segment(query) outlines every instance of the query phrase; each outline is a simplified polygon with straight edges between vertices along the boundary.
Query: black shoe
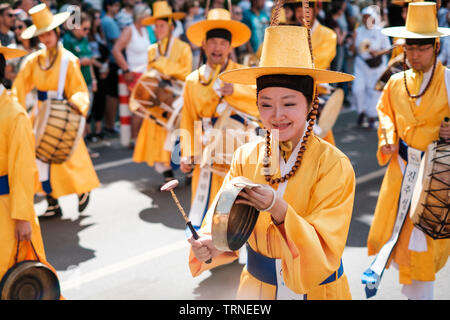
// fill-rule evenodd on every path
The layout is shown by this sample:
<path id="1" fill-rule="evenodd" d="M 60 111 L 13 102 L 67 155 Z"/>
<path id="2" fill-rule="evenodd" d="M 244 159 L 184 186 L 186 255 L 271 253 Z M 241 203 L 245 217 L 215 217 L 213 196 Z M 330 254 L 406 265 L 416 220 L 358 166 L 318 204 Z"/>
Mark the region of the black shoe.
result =
<path id="1" fill-rule="evenodd" d="M 163 172 L 164 179 L 164 182 L 168 182 L 175 179 L 174 177 L 174 173 L 173 170 L 170 169 Z"/>
<path id="2" fill-rule="evenodd" d="M 86 208 L 89 202 L 90 198 L 90 192 L 86 192 L 78 196 L 79 200 L 78 209 L 79 213 L 83 212 Z"/>
<path id="3" fill-rule="evenodd" d="M 363 123 L 365 119 L 365 113 L 363 112 L 359 114 L 357 121 L 357 125 L 358 127 L 362 127 L 363 125 Z"/>
<path id="4" fill-rule="evenodd" d="M 167 170 L 162 173 L 164 177 L 164 183 L 160 185 L 159 186 L 159 190 L 168 182 L 169 182 L 175 179 L 173 171 L 170 169 L 171 170 Z"/>
<path id="5" fill-rule="evenodd" d="M 39 216 L 39 220 L 45 220 L 50 219 L 56 217 L 62 217 L 62 211 L 57 200 L 57 199 L 54 198 L 48 195 L 47 194 L 46 199 L 48 203 L 48 206 L 46 210 L 43 215 Z"/>
<path id="6" fill-rule="evenodd" d="M 119 131 L 114 128 L 110 129 L 112 128 L 105 128 L 107 127 L 103 128 L 103 134 L 108 137 L 112 137 L 113 138 L 119 136 Z"/>
<path id="7" fill-rule="evenodd" d="M 369 118 L 368 121 L 368 129 L 372 131 L 376 131 L 378 129 L 376 123 L 376 118 Z"/>
<path id="8" fill-rule="evenodd" d="M 193 170 L 191 171 L 185 175 L 185 184 L 186 186 L 190 186 L 192 182 Z"/>

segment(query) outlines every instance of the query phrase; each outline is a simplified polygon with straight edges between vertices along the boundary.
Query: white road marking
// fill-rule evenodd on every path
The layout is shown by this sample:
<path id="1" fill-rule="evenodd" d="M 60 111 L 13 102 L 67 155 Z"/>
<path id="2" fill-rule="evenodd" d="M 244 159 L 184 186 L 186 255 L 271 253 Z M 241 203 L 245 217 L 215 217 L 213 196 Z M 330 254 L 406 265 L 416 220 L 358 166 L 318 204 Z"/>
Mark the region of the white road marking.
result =
<path id="1" fill-rule="evenodd" d="M 125 260 L 120 261 L 114 264 L 82 274 L 80 270 L 76 268 L 71 270 L 67 280 L 61 282 L 61 290 L 64 295 L 64 291 L 79 288 L 84 284 L 98 279 L 127 269 L 148 261 L 153 260 L 182 249 L 188 250 L 188 243 L 186 239 L 155 249 Z"/>
<path id="2" fill-rule="evenodd" d="M 377 178 L 385 174 L 386 168 L 381 168 L 381 169 L 371 172 L 362 176 L 357 177 L 355 181 L 356 183 L 356 185 L 361 184 L 366 182 Z"/>
<path id="3" fill-rule="evenodd" d="M 127 158 L 119 160 L 108 162 L 96 165 L 94 167 L 95 170 L 98 171 L 124 165 L 126 164 L 133 163 L 133 161 L 131 157 L 129 158 Z"/>

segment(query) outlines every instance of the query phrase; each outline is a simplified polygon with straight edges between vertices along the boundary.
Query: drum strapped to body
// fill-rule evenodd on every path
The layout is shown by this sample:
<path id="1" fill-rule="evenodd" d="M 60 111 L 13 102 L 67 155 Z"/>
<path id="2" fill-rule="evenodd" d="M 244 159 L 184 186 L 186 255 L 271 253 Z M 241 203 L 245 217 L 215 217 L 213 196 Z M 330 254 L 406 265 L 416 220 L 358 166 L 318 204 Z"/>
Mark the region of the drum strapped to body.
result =
<path id="1" fill-rule="evenodd" d="M 328 85 L 327 87 L 329 94 L 321 95 L 319 97 L 319 117 L 317 123 L 314 127 L 314 133 L 321 138 L 324 138 L 327 134 L 333 127 L 340 113 L 344 100 L 344 93 L 343 89 L 339 88 L 334 88 Z"/>
<path id="2" fill-rule="evenodd" d="M 257 54 L 253 53 L 247 53 L 243 55 L 242 60 L 242 64 L 249 67 L 254 67 L 259 65 L 259 60 L 260 60 Z"/>
<path id="3" fill-rule="evenodd" d="M 34 128 L 36 140 L 36 157 L 45 163 L 59 164 L 68 160 L 73 153 L 83 133 L 85 125 L 85 117 L 78 112 L 65 100 L 58 100 L 48 99 L 43 102 L 42 110 L 39 112 L 35 121 Z"/>
<path id="4" fill-rule="evenodd" d="M 256 120 L 249 115 L 238 112 L 232 115 L 232 111 L 237 112 L 231 106 L 227 105 L 227 107 L 216 121 L 213 127 L 205 132 L 204 147 L 200 167 L 207 168 L 217 175 L 225 176 L 229 169 L 232 159 L 235 150 L 242 145 L 257 139 L 257 133 L 256 131 L 259 126 Z"/>
<path id="5" fill-rule="evenodd" d="M 404 53 L 398 55 L 390 61 L 387 68 L 382 74 L 376 83 L 375 88 L 376 90 L 381 91 L 385 88 L 384 87 L 392 75 L 397 73 L 403 71 L 403 67 Z"/>
<path id="6" fill-rule="evenodd" d="M 241 190 L 245 188 L 262 187 L 269 187 L 265 185 L 256 184 L 244 177 L 240 176 L 232 179 L 225 185 L 218 196 L 219 197 L 213 213 L 211 232 L 213 244 L 217 249 L 225 251 L 235 251 L 240 249 L 247 241 L 253 231 L 259 215 L 259 211 L 254 207 L 242 204 L 236 204 L 235 202 Z"/>
<path id="7" fill-rule="evenodd" d="M 436 141 L 429 145 L 427 150 L 422 160 L 419 171 L 418 182 L 415 188 L 411 202 L 410 215 L 415 226 L 434 239 L 443 239 L 450 238 L 450 145 L 446 143 L 440 143 Z"/>
<path id="8" fill-rule="evenodd" d="M 152 120 L 169 131 L 173 130 L 179 126 L 182 102 L 182 94 L 184 82 L 179 80 L 171 79 L 166 79 L 164 75 L 155 69 L 151 69 L 140 77 L 135 86 L 130 97 L 130 107 L 134 113 L 146 119 Z M 143 107 L 143 111 L 138 107 Z"/>

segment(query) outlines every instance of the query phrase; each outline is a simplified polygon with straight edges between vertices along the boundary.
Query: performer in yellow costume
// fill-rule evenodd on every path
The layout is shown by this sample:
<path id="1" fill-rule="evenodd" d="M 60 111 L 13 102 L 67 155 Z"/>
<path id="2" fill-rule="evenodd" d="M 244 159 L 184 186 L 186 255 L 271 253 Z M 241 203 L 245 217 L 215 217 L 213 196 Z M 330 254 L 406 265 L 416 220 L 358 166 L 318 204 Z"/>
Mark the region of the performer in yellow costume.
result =
<path id="1" fill-rule="evenodd" d="M 224 177 L 213 172 L 201 169 L 197 159 L 194 160 L 195 150 L 195 121 L 201 121 L 205 133 L 211 127 L 223 111 L 220 106 L 223 101 L 236 110 L 255 117 L 257 116 L 255 87 L 236 85 L 220 81 L 217 77 L 220 71 L 237 69 L 245 67 L 229 59 L 231 50 L 247 42 L 250 37 L 250 30 L 245 24 L 231 19 L 230 12 L 224 9 L 219 8 L 209 10 L 207 19 L 191 26 L 187 31 L 187 35 L 190 41 L 196 45 L 201 46 L 208 60 L 200 68 L 192 72 L 186 79 L 180 128 L 189 134 L 189 138 L 181 136 L 181 161 L 180 168 L 185 174 L 193 170 L 192 183 L 191 187 L 192 193 L 191 210 L 189 215 L 194 227 L 199 228 L 204 215 L 208 207 L 222 184 Z M 200 181 L 202 177 L 204 181 Z"/>
<path id="2" fill-rule="evenodd" d="M 86 117 L 89 107 L 89 95 L 87 87 L 81 72 L 78 58 L 64 48 L 58 41 L 60 34 L 58 27 L 69 17 L 69 12 L 53 15 L 45 4 L 40 4 L 29 10 L 33 24 L 22 33 L 22 37 L 28 39 L 37 36 L 45 48 L 35 52 L 25 58 L 12 87 L 12 93 L 24 107 L 26 96 L 34 87 L 38 90 L 38 103 L 32 111 L 32 120 L 41 111 L 42 103 L 49 98 L 54 98 L 54 92 L 58 89 L 61 65 L 67 62 L 67 70 L 64 85 L 64 96 L 79 113 Z M 48 205 L 46 212 L 39 217 L 43 219 L 63 215 L 57 199 L 62 196 L 77 193 L 79 202 L 78 211 L 82 212 L 88 204 L 91 190 L 97 188 L 100 184 L 83 139 L 80 139 L 71 157 L 65 163 L 48 165 L 37 160 L 42 184 L 42 189 L 46 194 Z"/>
<path id="3" fill-rule="evenodd" d="M 268 134 L 265 141 L 256 141 L 244 145 L 235 152 L 230 170 L 223 185 L 235 177 L 242 176 L 255 183 L 269 185 L 241 191 L 236 202 L 251 205 L 259 210 L 259 216 L 247 245 L 248 261 L 241 274 L 237 299 L 351 299 L 348 281 L 343 269 L 341 260 L 346 241 L 353 208 L 355 184 L 355 175 L 349 159 L 337 149 L 314 135 L 313 126 L 317 113 L 318 101 L 316 93 L 316 84 L 349 81 L 354 78 L 350 75 L 314 68 L 306 28 L 297 26 L 270 26 L 266 30 L 261 59 L 260 67 L 224 72 L 219 78 L 234 83 L 257 84 L 257 100 L 260 117 Z M 201 236 L 197 241 L 190 237 L 191 248 L 189 264 L 192 275 L 197 276 L 206 270 L 233 261 L 238 253 L 220 251 L 214 247 L 211 234 L 212 215 L 218 196 L 209 209 L 200 232 Z M 278 131 L 281 150 L 273 148 L 275 131 Z M 209 264 L 203 263 L 211 258 L 213 262 Z"/>
<path id="4" fill-rule="evenodd" d="M 142 21 L 143 25 L 155 25 L 155 32 L 158 42 L 150 46 L 148 50 L 148 63 L 147 70 L 155 69 L 169 78 L 184 81 L 186 77 L 192 70 L 192 52 L 189 45 L 179 39 L 172 36 L 172 31 L 174 27 L 172 21 L 183 18 L 185 14 L 178 12 L 173 12 L 166 1 L 158 1 L 153 4 L 153 16 L 147 18 Z M 165 181 L 173 180 L 174 174 L 171 165 L 171 151 L 165 150 L 164 146 L 167 136 L 167 130 L 153 121 L 148 119 L 144 119 L 137 138 L 133 158 L 134 162 L 145 162 L 150 166 L 154 166 L 156 171 L 164 175 Z M 136 109 L 138 105 L 130 104 L 132 110 Z"/>
<path id="5" fill-rule="evenodd" d="M 337 35 L 333 30 L 323 25 L 318 21 L 317 16 L 322 2 L 332 2 L 330 1 L 309 1 L 314 3 L 308 9 L 311 20 L 311 39 L 315 64 L 315 68 L 325 69 L 329 69 L 333 60 L 336 55 Z M 296 23 L 303 26 L 304 16 L 304 9 L 301 1 L 295 1 L 294 8 Z M 323 139 L 335 146 L 335 138 L 331 129 Z M 327 94 L 327 89 L 319 86 L 318 91 L 319 94 Z"/>
<path id="6" fill-rule="evenodd" d="M 450 117 L 448 94 L 449 90 L 444 79 L 448 71 L 436 58 L 439 47 L 438 38 L 450 34 L 450 28 L 437 28 L 436 7 L 435 2 L 418 2 L 409 4 L 406 26 L 382 29 L 384 34 L 393 37 L 406 38 L 404 49 L 406 56 L 411 66 L 409 70 L 393 75 L 387 83 L 377 106 L 380 124 L 378 130 L 379 137 L 377 158 L 380 165 L 388 165 L 381 187 L 378 200 L 368 238 L 368 255 L 377 255 L 373 262 L 363 275 L 362 280 L 366 285 L 366 293 L 369 298 L 376 294 L 383 272 L 392 262 L 399 272 L 399 282 L 402 286 L 402 293 L 410 299 L 433 299 L 433 288 L 436 274 L 446 263 L 450 250 L 450 239 L 434 240 L 414 226 L 409 216 L 409 205 L 415 182 L 413 178 L 417 176 L 420 157 L 430 143 L 441 136 L 449 141 L 450 129 L 441 125 L 445 117 Z"/>
<path id="7" fill-rule="evenodd" d="M 0 280 L 7 270 L 14 266 L 17 246 L 17 241 L 31 240 L 40 258 L 45 260 L 45 253 L 39 223 L 33 205 L 33 199 L 37 174 L 35 161 L 34 139 L 31 124 L 25 109 L 12 98 L 4 86 L 0 83 Z M 0 79 L 4 79 L 5 60 L 20 57 L 26 55 L 26 51 L 6 48 L 0 45 Z M 18 262 L 24 260 L 26 251 L 22 241 L 19 250 Z"/>

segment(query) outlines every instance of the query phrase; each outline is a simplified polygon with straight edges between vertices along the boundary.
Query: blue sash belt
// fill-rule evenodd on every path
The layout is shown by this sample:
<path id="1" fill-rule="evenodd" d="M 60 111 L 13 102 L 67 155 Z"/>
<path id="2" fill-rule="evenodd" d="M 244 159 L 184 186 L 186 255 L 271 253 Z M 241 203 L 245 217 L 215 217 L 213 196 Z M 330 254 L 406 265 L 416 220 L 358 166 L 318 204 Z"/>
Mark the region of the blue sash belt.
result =
<path id="1" fill-rule="evenodd" d="M 2 175 L 4 176 L 0 176 L 0 195 L 5 195 L 9 194 L 9 188 L 8 175 Z"/>
<path id="2" fill-rule="evenodd" d="M 246 249 L 247 247 L 247 264 L 246 266 L 248 271 L 252 276 L 261 281 L 273 285 L 277 285 L 277 280 L 275 258 L 270 258 L 260 254 L 253 250 L 247 242 Z M 327 284 L 335 281 L 341 277 L 344 272 L 343 265 L 341 260 L 340 266 L 338 270 L 331 275 L 320 284 L 321 285 Z"/>
<path id="3" fill-rule="evenodd" d="M 38 89 L 37 94 L 37 96 L 39 101 L 46 101 L 48 96 L 47 93 L 47 91 L 39 91 Z"/>
<path id="4" fill-rule="evenodd" d="M 245 119 L 238 114 L 234 114 L 229 117 L 243 124 L 245 123 L 246 119 Z M 218 119 L 218 117 L 212 117 L 211 120 L 213 127 L 214 125 Z"/>

